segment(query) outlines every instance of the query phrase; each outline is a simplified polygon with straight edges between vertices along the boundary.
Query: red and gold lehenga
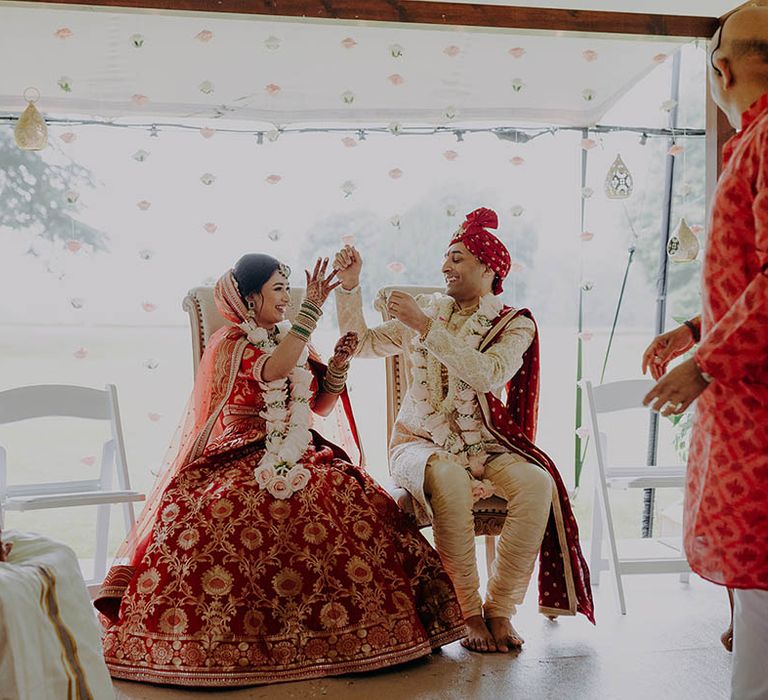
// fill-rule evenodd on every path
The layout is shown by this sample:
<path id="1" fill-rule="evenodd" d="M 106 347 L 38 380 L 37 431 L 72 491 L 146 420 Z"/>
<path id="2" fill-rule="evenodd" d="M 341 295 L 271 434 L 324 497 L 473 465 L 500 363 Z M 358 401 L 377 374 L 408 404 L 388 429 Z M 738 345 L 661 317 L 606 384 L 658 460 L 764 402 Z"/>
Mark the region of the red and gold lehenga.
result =
<path id="1" fill-rule="evenodd" d="M 277 498 L 258 484 L 253 474 L 266 450 L 263 386 L 253 376 L 263 352 L 251 345 L 237 325 L 214 334 L 201 366 L 178 457 L 159 480 L 134 532 L 118 554 L 124 563 L 112 567 L 96 602 L 105 626 L 104 653 L 111 674 L 117 678 L 190 686 L 235 686 L 294 680 L 378 669 L 428 655 L 432 650 L 464 636 L 464 625 L 453 587 L 436 554 L 411 521 L 361 467 L 352 464 L 344 451 L 316 433 L 299 463 L 311 473 L 308 484 L 287 498 Z M 320 384 L 324 367 L 310 357 L 313 393 Z M 222 309 L 222 292 L 217 287 L 217 301 Z"/>

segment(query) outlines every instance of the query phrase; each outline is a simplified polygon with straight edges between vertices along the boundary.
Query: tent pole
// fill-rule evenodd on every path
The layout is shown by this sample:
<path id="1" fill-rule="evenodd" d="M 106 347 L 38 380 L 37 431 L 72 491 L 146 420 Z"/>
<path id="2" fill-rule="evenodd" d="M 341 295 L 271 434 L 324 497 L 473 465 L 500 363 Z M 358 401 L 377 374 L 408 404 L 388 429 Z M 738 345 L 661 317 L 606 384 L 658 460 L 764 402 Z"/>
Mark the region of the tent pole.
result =
<path id="1" fill-rule="evenodd" d="M 655 329 L 655 336 L 664 333 L 667 302 L 668 274 L 668 263 L 667 246 L 669 237 L 672 211 L 675 162 L 675 156 L 667 155 L 661 227 L 659 238 L 659 250 L 657 280 L 657 295 Z M 673 58 L 670 98 L 676 102 L 670 113 L 670 127 L 674 129 L 677 125 L 677 103 L 679 99 L 681 54 L 678 49 Z M 643 500 L 642 533 L 643 538 L 651 537 L 653 530 L 653 516 L 655 501 L 655 489 L 644 489 Z M 659 413 L 651 412 L 650 417 L 647 452 L 647 466 L 656 465 L 658 452 Z M 670 138 L 668 144 L 670 148 L 674 143 L 674 138 Z"/>

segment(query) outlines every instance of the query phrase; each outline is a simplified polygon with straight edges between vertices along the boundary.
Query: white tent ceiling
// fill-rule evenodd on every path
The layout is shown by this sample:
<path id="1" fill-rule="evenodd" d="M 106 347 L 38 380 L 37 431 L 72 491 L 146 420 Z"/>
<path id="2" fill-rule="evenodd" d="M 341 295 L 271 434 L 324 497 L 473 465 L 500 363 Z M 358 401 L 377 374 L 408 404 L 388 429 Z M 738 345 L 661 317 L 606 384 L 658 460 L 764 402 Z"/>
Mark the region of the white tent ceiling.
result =
<path id="1" fill-rule="evenodd" d="M 25 105 L 21 95 L 29 85 L 41 91 L 40 108 L 49 116 L 79 116 L 107 119 L 199 121 L 218 119 L 286 125 L 328 123 L 445 125 L 474 122 L 513 123 L 545 122 L 579 126 L 596 123 L 621 95 L 680 45 L 679 41 L 495 30 L 429 28 L 413 25 L 267 19 L 254 16 L 90 9 L 37 4 L 0 3 L 0 25 L 3 29 L 0 65 L 13 68 L 0 73 L 0 113 L 18 114 Z"/>

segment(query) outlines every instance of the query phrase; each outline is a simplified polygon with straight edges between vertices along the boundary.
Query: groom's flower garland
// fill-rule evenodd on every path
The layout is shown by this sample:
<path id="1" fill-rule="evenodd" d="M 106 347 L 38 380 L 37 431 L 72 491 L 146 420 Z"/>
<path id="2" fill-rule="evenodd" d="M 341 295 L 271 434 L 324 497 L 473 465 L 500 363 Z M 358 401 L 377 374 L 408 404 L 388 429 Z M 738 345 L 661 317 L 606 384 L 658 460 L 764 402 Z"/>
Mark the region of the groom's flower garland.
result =
<path id="1" fill-rule="evenodd" d="M 305 487 L 311 476 L 310 471 L 301 465 L 299 461 L 311 442 L 311 434 L 308 429 L 311 413 L 310 406 L 312 373 L 304 368 L 308 354 L 306 347 L 288 377 L 268 382 L 258 382 L 263 394 L 265 409 L 260 414 L 266 421 L 265 453 L 254 471 L 256 481 L 261 489 L 265 489 L 277 499 L 287 499 L 295 492 Z M 276 339 L 270 337 L 266 329 L 257 326 L 250 321 L 239 325 L 245 332 L 250 343 L 266 352 L 272 352 L 290 327 L 290 323 L 284 322 L 277 326 L 278 333 Z"/>
<path id="2" fill-rule="evenodd" d="M 473 388 L 449 372 L 448 390 L 444 399 L 440 362 L 427 351 L 417 335 L 413 340 L 414 355 L 413 378 L 411 394 L 416 404 L 416 411 L 434 442 L 451 454 L 465 467 L 471 476 L 473 497 L 475 501 L 490 497 L 494 492 L 492 482 L 483 478 L 488 455 L 484 448 L 482 424 L 476 417 L 478 410 L 477 394 Z M 502 301 L 491 293 L 481 298 L 478 309 L 465 323 L 456 337 L 457 342 L 465 344 L 476 351 L 503 308 Z M 439 302 L 435 314 L 434 323 L 447 326 L 453 300 L 448 298 Z M 458 432 L 451 427 L 451 418 L 454 414 Z"/>

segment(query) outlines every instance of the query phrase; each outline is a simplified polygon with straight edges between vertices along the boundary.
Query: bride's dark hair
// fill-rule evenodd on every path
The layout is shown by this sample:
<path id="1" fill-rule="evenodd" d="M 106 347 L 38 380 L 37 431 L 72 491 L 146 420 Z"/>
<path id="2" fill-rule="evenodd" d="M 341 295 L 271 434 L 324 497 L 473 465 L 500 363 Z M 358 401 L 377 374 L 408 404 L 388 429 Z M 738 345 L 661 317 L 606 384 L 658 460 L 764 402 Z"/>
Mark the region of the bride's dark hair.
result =
<path id="1" fill-rule="evenodd" d="M 254 292 L 260 293 L 264 285 L 270 278 L 276 270 L 281 270 L 286 276 L 290 272 L 287 267 L 275 258 L 267 254 L 257 253 L 250 253 L 242 256 L 233 267 L 233 275 L 243 302 L 247 304 L 247 297 Z"/>

